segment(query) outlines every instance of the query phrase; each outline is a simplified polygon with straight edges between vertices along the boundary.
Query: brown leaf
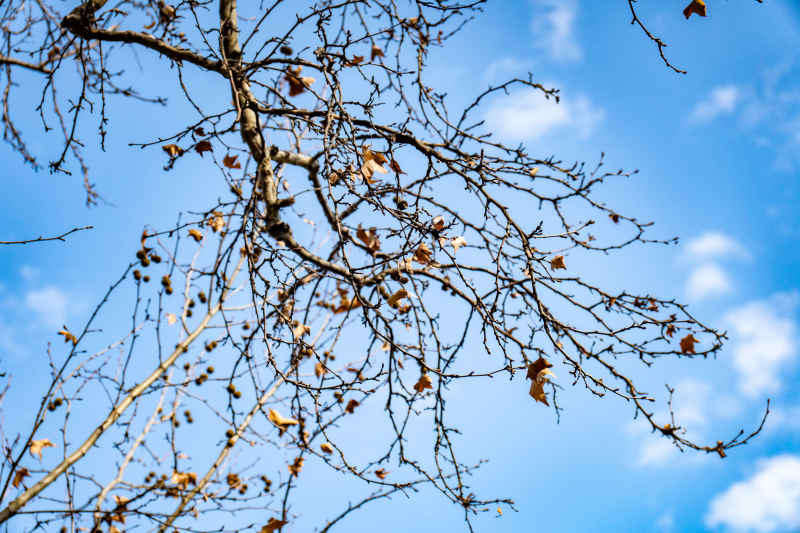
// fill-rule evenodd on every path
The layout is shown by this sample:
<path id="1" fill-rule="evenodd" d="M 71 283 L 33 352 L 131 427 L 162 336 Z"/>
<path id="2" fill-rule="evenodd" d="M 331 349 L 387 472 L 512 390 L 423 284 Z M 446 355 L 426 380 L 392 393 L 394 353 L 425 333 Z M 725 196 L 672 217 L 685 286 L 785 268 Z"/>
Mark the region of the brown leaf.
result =
<path id="1" fill-rule="evenodd" d="M 528 369 L 527 378 L 532 380 L 529 394 L 537 401 L 549 406 L 546 395 L 543 388 L 549 377 L 554 375 L 548 368 L 553 366 L 540 356 L 535 362 L 529 365 Z"/>
<path id="2" fill-rule="evenodd" d="M 288 66 L 285 78 L 289 84 L 289 96 L 291 97 L 299 95 L 312 85 L 315 81 L 315 78 L 311 77 L 301 77 L 300 73 L 302 70 L 302 66 L 297 66 L 296 70 Z"/>
<path id="3" fill-rule="evenodd" d="M 615 224 L 619 223 L 620 217 L 619 215 L 615 213 L 611 213 L 610 215 L 609 213 L 609 217 Z"/>
<path id="4" fill-rule="evenodd" d="M 162 149 L 172 158 L 180 156 L 184 153 L 184 150 L 175 144 L 162 145 Z"/>
<path id="5" fill-rule="evenodd" d="M 223 165 L 228 168 L 233 169 L 241 169 L 241 164 L 237 160 L 239 155 L 225 155 L 223 158 Z"/>
<path id="6" fill-rule="evenodd" d="M 359 226 L 357 229 L 356 235 L 358 239 L 362 241 L 367 247 L 373 255 L 380 250 L 380 241 L 377 236 L 376 228 L 370 228 L 367 232 Z"/>
<path id="7" fill-rule="evenodd" d="M 432 252 L 426 243 L 421 243 L 414 253 L 413 260 L 421 264 L 426 265 L 431 262 Z"/>
<path id="8" fill-rule="evenodd" d="M 550 260 L 551 269 L 555 270 L 560 269 L 566 269 L 566 268 L 563 255 L 559 255 Z"/>
<path id="9" fill-rule="evenodd" d="M 225 221 L 222 214 L 214 210 L 211 215 L 212 215 L 207 222 L 209 227 L 215 232 L 219 232 L 225 225 Z"/>
<path id="10" fill-rule="evenodd" d="M 189 229 L 188 232 L 189 236 L 193 238 L 196 242 L 200 242 L 203 238 L 203 233 L 196 229 Z"/>
<path id="11" fill-rule="evenodd" d="M 14 488 L 18 488 L 20 484 L 21 484 L 25 477 L 29 477 L 30 475 L 28 469 L 23 467 L 19 467 L 16 471 L 13 479 L 12 484 Z"/>
<path id="12" fill-rule="evenodd" d="M 317 377 L 321 377 L 327 373 L 327 371 L 325 367 L 321 362 L 317 362 L 315 365 L 315 374 Z"/>
<path id="13" fill-rule="evenodd" d="M 204 152 L 209 152 L 213 151 L 212 145 L 211 145 L 210 141 L 206 140 L 202 140 L 197 143 L 194 148 L 195 151 L 202 156 Z"/>
<path id="14" fill-rule="evenodd" d="M 347 404 L 345 408 L 345 412 L 349 414 L 353 414 L 356 407 L 360 405 L 358 401 L 354 399 L 350 399 Z"/>
<path id="15" fill-rule="evenodd" d="M 279 531 L 282 527 L 288 523 L 287 521 L 281 520 L 271 517 L 266 525 L 262 527 L 259 533 L 274 533 L 275 531 Z"/>
<path id="16" fill-rule="evenodd" d="M 290 418 L 284 417 L 274 409 L 269 409 L 268 414 L 268 419 L 281 429 L 284 432 L 289 426 L 298 425 L 300 421 Z"/>
<path id="17" fill-rule="evenodd" d="M 389 163 L 390 167 L 395 173 L 399 175 L 401 174 L 405 174 L 405 173 L 401 168 L 397 162 L 392 158 Z"/>
<path id="18" fill-rule="evenodd" d="M 439 231 L 443 230 L 445 226 L 445 222 L 443 217 L 441 216 L 436 216 L 432 221 L 432 226 L 435 231 Z"/>
<path id="19" fill-rule="evenodd" d="M 422 374 L 416 384 L 414 385 L 414 389 L 419 393 L 423 393 L 427 389 L 432 389 L 432 379 L 426 374 Z"/>
<path id="20" fill-rule="evenodd" d="M 702 17 L 706 17 L 707 13 L 707 7 L 704 0 L 692 0 L 690 4 L 685 7 L 683 14 L 687 20 L 692 14 L 696 14 Z"/>
<path id="21" fill-rule="evenodd" d="M 539 170 L 539 167 L 532 167 L 528 172 L 528 174 L 532 177 L 536 176 Z"/>
<path id="22" fill-rule="evenodd" d="M 344 66 L 347 67 L 351 67 L 356 66 L 364 61 L 364 56 L 359 56 L 355 55 L 352 59 L 344 61 Z"/>
<path id="23" fill-rule="evenodd" d="M 666 336 L 671 338 L 674 334 L 676 331 L 676 326 L 673 324 L 669 324 L 666 329 L 665 334 Z"/>
<path id="24" fill-rule="evenodd" d="M 390 296 L 387 300 L 389 306 L 394 308 L 398 307 L 398 304 L 400 300 L 409 296 L 408 290 L 404 289 L 400 289 Z"/>
<path id="25" fill-rule="evenodd" d="M 373 152 L 366 144 L 362 150 L 362 157 L 364 161 L 360 171 L 361 175 L 365 182 L 369 183 L 373 183 L 376 181 L 371 179 L 375 172 L 383 174 L 389 173 L 387 169 L 382 166 L 387 162 L 386 156 L 378 152 Z"/>
<path id="26" fill-rule="evenodd" d="M 294 460 L 294 462 L 290 465 L 287 466 L 291 474 L 297 477 L 302 469 L 304 462 L 304 458 L 297 456 Z"/>
<path id="27" fill-rule="evenodd" d="M 335 451 L 333 447 L 330 443 L 326 442 L 320 445 L 320 449 L 325 453 L 327 454 L 331 454 Z"/>
<path id="28" fill-rule="evenodd" d="M 196 485 L 197 481 L 197 477 L 195 473 L 191 472 L 187 472 L 181 473 L 176 471 L 173 474 L 170 481 L 178 486 L 183 490 L 185 490 L 189 484 Z"/>
<path id="29" fill-rule="evenodd" d="M 375 471 L 375 475 L 380 479 L 383 480 L 387 477 L 390 472 L 382 468 Z"/>
<path id="30" fill-rule="evenodd" d="M 375 44 L 374 43 L 371 49 L 371 61 L 373 61 L 378 57 L 385 57 L 383 51 Z"/>
<path id="31" fill-rule="evenodd" d="M 38 456 L 39 460 L 43 459 L 42 458 L 42 452 L 43 448 L 50 447 L 55 447 L 55 444 L 48 439 L 42 439 L 38 440 L 32 440 L 30 444 L 30 448 L 29 453 L 34 457 Z"/>
<path id="32" fill-rule="evenodd" d="M 307 334 L 310 333 L 310 326 L 303 324 L 299 324 L 294 327 L 292 331 L 295 338 L 298 339 Z"/>
<path id="33" fill-rule="evenodd" d="M 680 345 L 681 353 L 686 354 L 696 354 L 694 344 L 700 341 L 693 337 L 693 334 L 689 333 L 687 336 L 680 340 Z"/>

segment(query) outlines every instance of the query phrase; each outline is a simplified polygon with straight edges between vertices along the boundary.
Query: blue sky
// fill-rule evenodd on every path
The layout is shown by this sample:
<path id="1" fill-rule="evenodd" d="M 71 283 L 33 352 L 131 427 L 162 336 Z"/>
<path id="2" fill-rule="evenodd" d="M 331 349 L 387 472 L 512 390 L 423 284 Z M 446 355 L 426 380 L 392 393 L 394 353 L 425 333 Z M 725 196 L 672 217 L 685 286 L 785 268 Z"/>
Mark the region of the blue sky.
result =
<path id="1" fill-rule="evenodd" d="M 601 192 L 620 210 L 655 222 L 654 236 L 681 238 L 678 247 L 640 246 L 581 265 L 587 276 L 607 284 L 674 296 L 689 302 L 695 315 L 729 332 L 730 341 L 715 361 L 663 363 L 644 377 L 650 391 L 663 391 L 665 381 L 676 386 L 676 408 L 692 435 L 707 441 L 728 438 L 757 424 L 768 396 L 774 408 L 763 433 L 749 445 L 732 450 L 726 459 L 679 452 L 632 420 L 629 408 L 611 401 L 599 401 L 565 381 L 559 398 L 565 409 L 559 424 L 552 412 L 531 401 L 523 380 L 472 383 L 452 391 L 451 403 L 464 427 L 464 458 L 491 459 L 471 480 L 476 493 L 513 497 L 518 511 L 486 512 L 476 522 L 479 531 L 753 531 L 765 533 L 800 530 L 800 419 L 798 311 L 800 304 L 800 213 L 797 209 L 800 144 L 800 10 L 794 1 L 709 1 L 710 17 L 683 19 L 681 2 L 638 2 L 650 30 L 668 41 L 667 56 L 689 74 L 677 75 L 663 65 L 654 46 L 629 21 L 627 1 L 533 0 L 495 2 L 444 50 L 433 49 L 428 66 L 432 84 L 448 92 L 456 107 L 490 84 L 531 71 L 537 80 L 563 89 L 559 106 L 524 91 L 493 99 L 485 109 L 486 120 L 503 140 L 526 143 L 531 153 L 594 162 L 604 150 L 609 166 L 640 170 L 639 174 Z M 25 238 L 90 224 L 96 229 L 72 236 L 67 243 L 0 248 L 0 359 L 15 381 L 2 413 L 9 426 L 22 422 L 44 368 L 43 350 L 62 323 L 79 324 L 132 257 L 143 224 L 171 225 L 178 210 L 204 209 L 214 197 L 217 177 L 197 160 L 167 174 L 161 171 L 163 155 L 126 146 L 156 133 L 160 110 L 142 106 L 141 120 L 111 133 L 108 151 L 92 158 L 94 180 L 109 203 L 86 210 L 78 178 L 31 172 L 7 146 L 0 146 L 0 171 L 4 178 L 6 201 L 0 216 L 3 240 Z M 377 503 L 344 526 L 348 531 L 438 531 L 460 527 L 461 512 L 433 493 Z M 319 468 L 306 471 L 319 480 L 306 494 L 315 502 L 302 517 L 311 525 L 335 514 L 347 500 L 346 481 Z M 37 145 L 48 150 L 46 136 Z"/>

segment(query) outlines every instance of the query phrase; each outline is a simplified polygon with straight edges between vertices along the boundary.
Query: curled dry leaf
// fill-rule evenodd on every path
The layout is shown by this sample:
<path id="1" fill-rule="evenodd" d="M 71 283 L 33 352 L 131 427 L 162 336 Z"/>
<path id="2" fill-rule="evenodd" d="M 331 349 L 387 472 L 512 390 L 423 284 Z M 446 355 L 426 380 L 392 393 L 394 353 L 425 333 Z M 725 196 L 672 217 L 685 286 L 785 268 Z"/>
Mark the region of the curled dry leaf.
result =
<path id="1" fill-rule="evenodd" d="M 426 374 L 422 374 L 419 379 L 414 386 L 414 389 L 419 393 L 423 393 L 427 389 L 432 389 L 432 379 Z"/>
<path id="2" fill-rule="evenodd" d="M 665 332 L 666 336 L 671 338 L 674 334 L 676 331 L 676 326 L 673 324 L 669 324 L 666 329 Z"/>
<path id="3" fill-rule="evenodd" d="M 559 255 L 550 260 L 551 269 L 555 270 L 560 269 L 566 269 L 565 263 L 563 255 Z"/>
<path id="4" fill-rule="evenodd" d="M 175 144 L 168 144 L 161 147 L 168 154 L 170 158 L 174 158 L 180 156 L 184 153 L 184 150 Z"/>
<path id="5" fill-rule="evenodd" d="M 686 19 L 689 19 L 692 14 L 696 14 L 702 17 L 706 17 L 707 13 L 707 7 L 704 0 L 692 0 L 690 4 L 689 4 L 684 8 L 683 13 Z"/>
<path id="6" fill-rule="evenodd" d="M 362 241 L 367 247 L 373 255 L 380 250 L 381 245 L 376 232 L 376 228 L 373 227 L 366 231 L 359 225 L 357 229 L 356 235 L 358 239 Z"/>
<path id="7" fill-rule="evenodd" d="M 536 176 L 539 170 L 539 167 L 532 167 L 528 172 L 528 174 L 532 177 Z"/>
<path id="8" fill-rule="evenodd" d="M 273 517 L 271 517 L 266 525 L 262 527 L 259 533 L 274 533 L 280 529 L 289 522 L 283 520 L 279 520 Z"/>
<path id="9" fill-rule="evenodd" d="M 686 354 L 695 354 L 695 343 L 699 342 L 691 333 L 686 336 L 680 340 L 680 345 L 681 353 Z"/>
<path id="10" fill-rule="evenodd" d="M 371 49 L 371 61 L 374 61 L 376 58 L 381 57 L 385 57 L 383 51 L 375 44 L 374 43 Z"/>
<path id="11" fill-rule="evenodd" d="M 372 151 L 367 144 L 362 148 L 362 157 L 364 162 L 360 170 L 361 175 L 365 182 L 370 183 L 374 183 L 375 181 L 371 179 L 375 172 L 385 174 L 389 171 L 382 165 L 387 163 L 387 158 L 381 153 Z"/>
<path id="12" fill-rule="evenodd" d="M 437 231 L 441 231 L 444 229 L 445 225 L 445 221 L 443 217 L 441 216 L 436 216 L 432 221 L 432 226 L 433 230 Z"/>
<path id="13" fill-rule="evenodd" d="M 384 351 L 389 351 L 391 347 L 390 343 L 388 342 L 384 342 L 381 347 L 381 350 Z"/>
<path id="14" fill-rule="evenodd" d="M 41 439 L 39 440 L 32 440 L 30 444 L 30 448 L 29 452 L 31 456 L 38 457 L 40 461 L 42 458 L 42 452 L 43 448 L 50 447 L 55 447 L 55 444 L 48 439 Z"/>
<path id="15" fill-rule="evenodd" d="M 380 479 L 383 480 L 387 477 L 390 472 L 382 468 L 375 471 L 375 475 Z"/>
<path id="16" fill-rule="evenodd" d="M 241 165 L 238 161 L 238 155 L 232 155 L 228 154 L 223 157 L 223 165 L 228 168 L 233 169 L 241 169 Z"/>
<path id="17" fill-rule="evenodd" d="M 428 245 L 425 243 L 421 243 L 419 247 L 415 251 L 413 258 L 413 260 L 421 264 L 426 265 L 431 262 L 432 252 Z"/>
<path id="18" fill-rule="evenodd" d="M 310 333 L 310 326 L 303 324 L 299 324 L 294 327 L 292 331 L 295 338 L 298 339 L 307 334 Z"/>
<path id="19" fill-rule="evenodd" d="M 64 336 L 64 342 L 72 342 L 74 346 L 75 345 L 77 344 L 77 339 L 75 335 L 68 331 L 66 327 L 62 328 L 64 329 L 58 331 L 58 334 Z"/>
<path id="20" fill-rule="evenodd" d="M 281 429 L 284 432 L 289 426 L 298 425 L 299 421 L 291 418 L 287 418 L 283 416 L 274 409 L 269 409 L 268 414 L 268 419 Z"/>
<path id="21" fill-rule="evenodd" d="M 333 447 L 329 442 L 325 442 L 320 445 L 320 449 L 325 453 L 327 454 L 331 454 L 335 451 Z"/>
<path id="22" fill-rule="evenodd" d="M 549 406 L 546 395 L 543 389 L 544 384 L 548 381 L 549 376 L 555 377 L 553 373 L 548 369 L 554 366 L 541 356 L 537 360 L 529 364 L 526 377 L 532 381 L 529 393 L 535 400 Z"/>
<path id="23" fill-rule="evenodd" d="M 295 70 L 288 66 L 285 78 L 289 85 L 289 96 L 293 97 L 299 95 L 312 85 L 315 81 L 315 78 L 311 77 L 301 77 L 300 74 L 302 70 L 302 66 L 297 66 Z"/>
<path id="24" fill-rule="evenodd" d="M 304 462 L 304 458 L 297 456 L 292 464 L 288 465 L 288 469 L 293 476 L 298 476 L 302 469 Z"/>
<path id="25" fill-rule="evenodd" d="M 353 56 L 353 58 L 349 60 L 345 60 L 344 65 L 346 67 L 351 67 L 356 66 L 363 62 L 364 60 L 364 56 L 360 56 L 356 55 L 357 56 Z"/>
<path id="26" fill-rule="evenodd" d="M 345 411 L 349 414 L 353 414 L 356 407 L 360 405 L 358 401 L 354 399 L 350 399 L 347 404 L 345 408 Z"/>
<path id="27" fill-rule="evenodd" d="M 29 477 L 30 475 L 28 468 L 20 467 L 15 471 L 13 479 L 12 484 L 14 488 L 18 488 L 20 484 L 21 484 L 25 477 Z"/>
<path id="28" fill-rule="evenodd" d="M 315 374 L 317 377 L 321 377 L 327 373 L 327 369 L 325 367 L 321 362 L 317 362 L 315 365 Z"/>
<path id="29" fill-rule="evenodd" d="M 392 158 L 389 163 L 390 167 L 396 174 L 400 175 L 405 173 L 401 168 L 397 162 Z"/>
<path id="30" fill-rule="evenodd" d="M 193 472 L 184 472 L 182 473 L 177 471 L 173 473 L 170 481 L 179 487 L 184 491 L 188 486 L 190 484 L 194 486 L 197 482 L 197 475 Z"/>
<path id="31" fill-rule="evenodd" d="M 196 242 L 200 242 L 203 238 L 203 233 L 196 229 L 189 229 L 188 231 L 188 235 L 193 238 Z"/>
<path id="32" fill-rule="evenodd" d="M 614 213 L 610 213 L 609 216 L 609 217 L 612 221 L 612 222 L 616 224 L 619 223 L 620 217 L 618 214 Z"/>
<path id="33" fill-rule="evenodd" d="M 195 145 L 194 150 L 203 157 L 204 152 L 209 152 L 213 151 L 212 145 L 211 145 L 210 141 L 206 140 L 201 140 Z"/>
<path id="34" fill-rule="evenodd" d="M 213 211 L 210 217 L 207 222 L 208 226 L 215 232 L 219 232 L 226 224 L 224 219 L 222 213 L 217 211 Z"/>
<path id="35" fill-rule="evenodd" d="M 451 245 L 452 245 L 454 249 L 454 253 L 456 253 L 460 247 L 466 245 L 467 243 L 466 239 L 462 236 L 458 236 L 460 237 L 453 238 L 451 241 Z"/>
<path id="36" fill-rule="evenodd" d="M 394 308 L 398 307 L 399 302 L 404 298 L 408 297 L 410 295 L 406 289 L 400 289 L 390 296 L 387 300 L 388 305 Z"/>

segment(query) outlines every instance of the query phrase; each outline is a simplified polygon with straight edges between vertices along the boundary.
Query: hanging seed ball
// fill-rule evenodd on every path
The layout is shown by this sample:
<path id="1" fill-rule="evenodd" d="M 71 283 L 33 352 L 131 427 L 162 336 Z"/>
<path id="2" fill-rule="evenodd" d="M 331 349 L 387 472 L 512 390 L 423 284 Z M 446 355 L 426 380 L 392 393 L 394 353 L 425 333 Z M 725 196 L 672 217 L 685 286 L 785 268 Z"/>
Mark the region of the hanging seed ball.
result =
<path id="1" fill-rule="evenodd" d="M 150 265 L 150 261 L 147 257 L 143 257 L 145 258 L 141 259 L 141 264 L 143 267 L 147 267 Z"/>
<path id="2" fill-rule="evenodd" d="M 198 386 L 202 385 L 203 383 L 203 379 L 202 381 L 201 377 L 197 377 L 195 380 L 195 384 Z"/>
<path id="3" fill-rule="evenodd" d="M 188 307 L 191 308 L 195 307 L 195 301 L 192 299 L 191 298 L 188 302 Z"/>
<path id="4" fill-rule="evenodd" d="M 194 419 L 190 417 L 186 419 L 188 424 L 192 424 L 194 420 L 192 420 Z"/>
<path id="5" fill-rule="evenodd" d="M 171 280 L 168 275 L 164 275 L 163 277 L 162 275 L 161 283 L 164 287 L 168 287 L 171 286 Z"/>
<path id="6" fill-rule="evenodd" d="M 235 433 L 232 429 L 228 429 L 226 432 L 226 437 L 230 438 L 234 436 L 235 434 Z"/>
<path id="7" fill-rule="evenodd" d="M 160 263 L 162 259 L 159 255 L 155 254 L 151 254 L 150 257 L 151 260 L 156 263 Z"/>
<path id="8" fill-rule="evenodd" d="M 139 281 L 141 278 L 141 274 L 140 270 L 137 269 L 133 271 L 133 276 L 136 281 Z"/>
<path id="9" fill-rule="evenodd" d="M 202 291 L 198 293 L 198 298 L 202 304 L 207 302 L 207 298 L 204 292 Z"/>
<path id="10" fill-rule="evenodd" d="M 232 384 L 228 384 L 226 388 L 227 391 L 232 394 L 236 392 L 236 390 L 235 386 L 231 383 Z"/>
<path id="11" fill-rule="evenodd" d="M 50 402 L 47 407 L 48 411 L 55 411 L 56 407 L 54 403 L 52 402 Z"/>
<path id="12" fill-rule="evenodd" d="M 171 295 L 173 292 L 173 290 L 171 286 L 169 286 L 165 288 L 165 290 L 166 294 Z"/>
<path id="13" fill-rule="evenodd" d="M 140 261 L 145 259 L 146 258 L 146 254 L 144 250 L 139 250 L 136 252 L 136 256 Z"/>
<path id="14" fill-rule="evenodd" d="M 143 276 L 143 280 L 144 282 L 148 282 L 150 281 L 150 277 L 148 275 L 144 275 L 146 276 Z"/>
<path id="15" fill-rule="evenodd" d="M 241 391 L 237 390 L 233 393 L 234 398 L 238 399 L 241 398 L 242 394 Z"/>
<path id="16" fill-rule="evenodd" d="M 190 410 L 186 410 L 185 409 L 184 414 L 186 417 L 190 417 L 191 416 L 191 412 Z"/>
<path id="17" fill-rule="evenodd" d="M 184 370 L 187 371 L 190 369 L 190 365 L 189 363 L 185 363 L 183 367 Z"/>
<path id="18" fill-rule="evenodd" d="M 174 427 L 176 427 L 176 428 L 180 426 L 180 421 L 176 419 L 175 419 L 173 423 Z"/>
<path id="19" fill-rule="evenodd" d="M 187 317 L 191 317 L 193 314 L 191 310 L 189 309 L 187 309 L 186 314 Z"/>
<path id="20" fill-rule="evenodd" d="M 249 323 L 245 322 L 242 326 L 242 329 L 247 330 L 249 330 L 250 326 Z"/>
<path id="21" fill-rule="evenodd" d="M 206 372 L 209 374 L 213 374 L 215 369 L 214 368 L 213 366 L 208 366 Z"/>
<path id="22" fill-rule="evenodd" d="M 202 381 L 207 381 L 209 376 L 205 373 L 204 373 L 199 376 Z"/>

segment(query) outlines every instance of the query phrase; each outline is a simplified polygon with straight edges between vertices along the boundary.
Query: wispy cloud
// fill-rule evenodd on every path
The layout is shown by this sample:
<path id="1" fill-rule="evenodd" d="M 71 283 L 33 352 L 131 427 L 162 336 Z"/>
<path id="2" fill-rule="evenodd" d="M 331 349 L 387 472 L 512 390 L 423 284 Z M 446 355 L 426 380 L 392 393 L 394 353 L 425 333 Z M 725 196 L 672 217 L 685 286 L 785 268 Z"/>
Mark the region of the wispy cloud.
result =
<path id="1" fill-rule="evenodd" d="M 576 61 L 582 58 L 583 52 L 575 33 L 575 22 L 578 10 L 578 0 L 533 0 L 534 11 L 531 26 L 535 47 L 548 53 L 551 59 L 558 61 Z"/>
<path id="2" fill-rule="evenodd" d="M 697 301 L 732 292 L 733 288 L 732 282 L 724 270 L 714 263 L 707 263 L 695 268 L 691 273 L 687 282 L 687 295 L 689 299 Z"/>
<path id="3" fill-rule="evenodd" d="M 734 85 L 725 85 L 716 87 L 712 89 L 708 97 L 696 104 L 690 115 L 690 120 L 694 122 L 709 122 L 721 115 L 733 113 L 738 105 L 741 101 L 742 92 L 740 88 Z"/>
<path id="4" fill-rule="evenodd" d="M 25 294 L 24 301 L 27 308 L 34 312 L 45 325 L 52 327 L 59 327 L 65 323 L 67 319 L 68 309 L 68 298 L 66 293 L 57 287 L 53 286 L 48 286 L 38 289 L 29 291 Z"/>
<path id="5" fill-rule="evenodd" d="M 797 355 L 798 344 L 795 314 L 800 295 L 796 292 L 775 294 L 767 300 L 750 302 L 729 312 L 724 319 L 732 326 L 734 343 L 733 356 L 733 365 L 739 374 L 739 389 L 748 396 L 756 396 L 763 393 L 778 391 L 781 387 L 780 374 Z"/>
<path id="6" fill-rule="evenodd" d="M 686 254 L 693 259 L 713 259 L 732 256 L 745 257 L 748 255 L 744 247 L 733 238 L 723 233 L 712 231 L 708 231 L 688 241 L 686 248 Z"/>
<path id="7" fill-rule="evenodd" d="M 689 299 L 697 301 L 726 294 L 733 291 L 734 285 L 730 277 L 720 264 L 711 260 L 733 257 L 745 258 L 750 256 L 745 248 L 733 238 L 720 232 L 708 231 L 690 240 L 684 250 L 684 255 L 688 260 L 700 264 L 695 264 L 687 280 L 686 293 Z"/>
<path id="8" fill-rule="evenodd" d="M 705 518 L 706 525 L 711 528 L 723 526 L 735 531 L 753 531 L 761 533 L 769 533 L 777 531 L 797 531 L 800 527 L 800 456 L 785 454 L 761 461 L 755 474 L 746 480 L 734 484 L 712 500 Z"/>
<path id="9" fill-rule="evenodd" d="M 591 136 L 605 117 L 605 111 L 594 106 L 587 97 L 580 95 L 573 99 L 563 96 L 558 104 L 553 98 L 547 99 L 541 92 L 534 89 L 527 89 L 496 100 L 488 108 L 486 119 L 489 128 L 505 139 L 516 140 L 536 140 L 553 133 L 567 133 L 584 140 Z M 556 84 L 545 84 L 545 86 L 559 86 Z"/>

